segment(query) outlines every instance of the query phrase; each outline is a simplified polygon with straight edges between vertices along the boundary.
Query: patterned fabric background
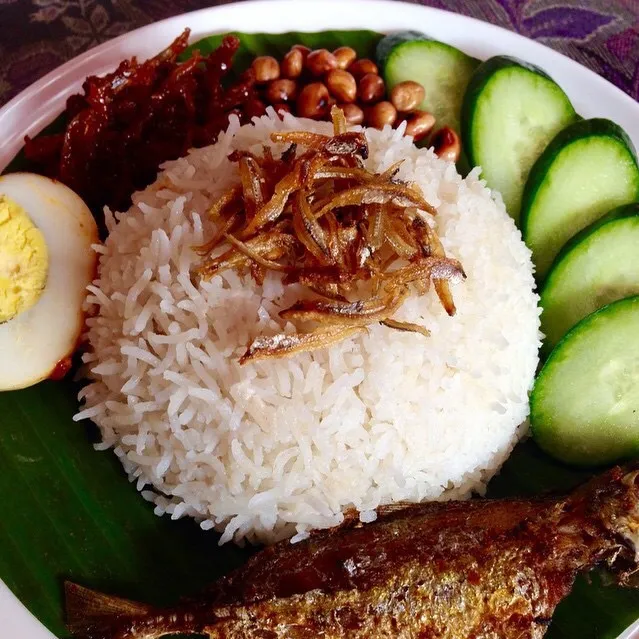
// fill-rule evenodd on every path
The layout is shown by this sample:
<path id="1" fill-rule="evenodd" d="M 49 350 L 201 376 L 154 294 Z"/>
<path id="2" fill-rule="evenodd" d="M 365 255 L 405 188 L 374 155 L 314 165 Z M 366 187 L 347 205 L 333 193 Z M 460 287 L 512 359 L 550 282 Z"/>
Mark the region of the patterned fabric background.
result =
<path id="1" fill-rule="evenodd" d="M 0 0 L 0 106 L 38 78 L 67 60 L 98 44 L 142 25 L 174 15 L 213 4 L 223 4 L 226 0 L 211 3 L 200 0 Z M 475 17 L 502 26 L 549 45 L 598 72 L 635 98 L 639 99 L 639 0 L 425 0 L 421 3 Z"/>

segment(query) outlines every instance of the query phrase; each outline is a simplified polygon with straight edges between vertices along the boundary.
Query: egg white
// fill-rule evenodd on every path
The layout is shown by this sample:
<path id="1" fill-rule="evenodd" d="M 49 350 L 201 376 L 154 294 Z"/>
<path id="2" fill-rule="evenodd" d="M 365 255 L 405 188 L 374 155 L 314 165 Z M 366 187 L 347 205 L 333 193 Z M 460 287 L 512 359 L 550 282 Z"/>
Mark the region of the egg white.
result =
<path id="1" fill-rule="evenodd" d="M 38 175 L 23 172 L 0 176 L 0 192 L 23 208 L 32 221 L 42 233 L 48 249 L 48 274 L 44 290 L 35 305 L 0 326 L 0 391 L 24 388 L 49 377 L 57 365 L 75 350 L 83 329 L 84 319 L 82 308 L 88 286 L 95 274 L 97 256 L 91 245 L 98 242 L 97 226 L 89 209 L 79 196 L 60 182 Z"/>

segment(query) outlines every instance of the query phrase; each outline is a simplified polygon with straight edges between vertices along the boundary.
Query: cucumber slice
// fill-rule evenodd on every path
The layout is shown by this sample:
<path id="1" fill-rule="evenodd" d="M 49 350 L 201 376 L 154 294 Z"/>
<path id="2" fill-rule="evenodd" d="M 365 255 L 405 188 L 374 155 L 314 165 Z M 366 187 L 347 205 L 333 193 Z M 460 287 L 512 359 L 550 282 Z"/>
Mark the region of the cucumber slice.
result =
<path id="1" fill-rule="evenodd" d="M 479 61 L 467 55 L 454 47 L 430 38 L 424 34 L 416 31 L 402 31 L 384 37 L 377 46 L 377 58 L 387 87 L 389 91 L 398 83 L 408 80 L 412 80 L 421 84 L 425 90 L 425 99 L 418 108 L 431 112 L 435 116 L 437 129 L 447 125 L 460 133 L 460 118 L 462 99 L 469 80 Z"/>
<path id="2" fill-rule="evenodd" d="M 639 314 L 639 295 L 617 301 L 590 315 L 575 326 L 557 346 L 537 377 L 531 397 L 531 424 L 533 435 L 540 447 L 552 456 L 571 465 L 592 466 L 607 464 L 639 455 Z"/>
<path id="3" fill-rule="evenodd" d="M 569 99 L 560 87 L 539 68 L 507 56 L 498 56 L 489 59 L 479 66 L 471 78 L 463 100 L 462 109 L 462 143 L 471 165 L 480 165 L 488 185 L 501 193 L 507 209 L 514 220 L 518 221 L 523 189 L 531 167 L 549 142 L 558 132 L 577 118 Z"/>
<path id="4" fill-rule="evenodd" d="M 634 147 L 625 133 L 617 124 L 605 119 L 593 119 L 576 122 L 559 133 L 552 141 L 532 168 L 526 185 L 522 207 L 522 230 L 525 241 L 532 250 L 538 281 L 546 276 L 553 261 L 565 243 L 579 231 L 598 219 L 613 208 L 639 199 L 639 171 Z"/>
<path id="5" fill-rule="evenodd" d="M 541 318 L 541 328 L 545 336 L 544 351 L 548 352 L 556 345 L 566 332 L 586 316 L 607 304 L 625 297 L 639 294 L 639 202 L 617 208 L 576 235 L 561 252 L 548 275 L 541 293 L 541 304 L 543 311 Z"/>

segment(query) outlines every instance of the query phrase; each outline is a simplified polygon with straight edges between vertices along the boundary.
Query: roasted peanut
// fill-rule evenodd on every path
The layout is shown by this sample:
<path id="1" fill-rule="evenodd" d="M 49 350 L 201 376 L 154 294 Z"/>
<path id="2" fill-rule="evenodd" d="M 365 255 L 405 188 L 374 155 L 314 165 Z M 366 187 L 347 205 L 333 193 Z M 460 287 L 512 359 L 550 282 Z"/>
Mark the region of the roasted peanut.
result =
<path id="1" fill-rule="evenodd" d="M 378 74 L 378 68 L 376 64 L 368 59 L 362 58 L 351 63 L 347 70 L 358 80 L 365 75 L 370 73 L 374 74 Z"/>
<path id="2" fill-rule="evenodd" d="M 296 44 L 291 47 L 291 50 L 297 50 L 301 52 L 303 57 L 304 62 L 305 61 L 308 55 L 311 51 L 312 50 L 308 47 L 304 45 L 298 44 Z"/>
<path id="3" fill-rule="evenodd" d="M 357 84 L 354 78 L 349 72 L 339 69 L 333 69 L 326 76 L 325 81 L 330 93 L 339 101 L 348 103 L 354 101 L 357 93 Z"/>
<path id="4" fill-rule="evenodd" d="M 266 98 L 271 104 L 290 101 L 296 98 L 297 86 L 293 80 L 287 79 L 278 79 L 271 82 L 267 87 L 265 94 Z"/>
<path id="5" fill-rule="evenodd" d="M 346 122 L 350 125 L 354 125 L 361 124 L 364 119 L 364 112 L 360 107 L 353 103 L 348 103 L 344 104 L 340 104 L 339 106 L 343 111 Z"/>
<path id="6" fill-rule="evenodd" d="M 405 134 L 413 137 L 415 142 L 418 142 L 428 135 L 432 130 L 436 122 L 434 115 L 429 112 L 423 111 L 416 111 L 406 119 L 407 124 L 406 127 Z"/>
<path id="7" fill-rule="evenodd" d="M 258 56 L 252 61 L 252 66 L 255 76 L 256 82 L 261 83 L 265 83 L 279 78 L 280 72 L 280 67 L 278 62 L 273 56 Z"/>
<path id="8" fill-rule="evenodd" d="M 368 73 L 359 80 L 357 94 L 360 100 L 364 103 L 372 103 L 380 101 L 384 97 L 385 87 L 383 80 L 380 76 L 372 73 Z"/>
<path id="9" fill-rule="evenodd" d="M 394 86 L 390 93 L 390 100 L 395 107 L 399 112 L 406 113 L 411 112 L 417 108 L 425 98 L 425 91 L 422 85 L 413 81 L 404 81 Z"/>
<path id="10" fill-rule="evenodd" d="M 393 125 L 397 117 L 397 110 L 390 101 L 381 101 L 366 109 L 365 116 L 366 124 L 371 127 L 381 129 L 386 125 Z"/>
<path id="11" fill-rule="evenodd" d="M 286 78 L 293 79 L 299 77 L 302 72 L 304 63 L 304 57 L 302 51 L 298 49 L 291 49 L 284 57 L 281 63 L 281 75 Z"/>
<path id="12" fill-rule="evenodd" d="M 325 49 L 312 50 L 306 59 L 306 67 L 312 75 L 319 77 L 322 76 L 331 70 L 337 68 L 337 60 L 332 53 Z"/>
<path id="13" fill-rule="evenodd" d="M 461 145 L 459 137 L 455 131 L 449 127 L 442 127 L 435 135 L 432 141 L 435 154 L 440 158 L 448 161 L 455 162 L 459 159 L 461 151 Z"/>
<path id="14" fill-rule="evenodd" d="M 318 119 L 323 117 L 328 113 L 329 105 L 329 92 L 325 85 L 319 82 L 315 82 L 307 85 L 301 90 L 297 99 L 297 116 Z"/>
<path id="15" fill-rule="evenodd" d="M 333 54 L 337 60 L 337 68 L 342 70 L 346 69 L 356 60 L 357 54 L 355 50 L 347 46 L 343 46 L 336 49 Z"/>

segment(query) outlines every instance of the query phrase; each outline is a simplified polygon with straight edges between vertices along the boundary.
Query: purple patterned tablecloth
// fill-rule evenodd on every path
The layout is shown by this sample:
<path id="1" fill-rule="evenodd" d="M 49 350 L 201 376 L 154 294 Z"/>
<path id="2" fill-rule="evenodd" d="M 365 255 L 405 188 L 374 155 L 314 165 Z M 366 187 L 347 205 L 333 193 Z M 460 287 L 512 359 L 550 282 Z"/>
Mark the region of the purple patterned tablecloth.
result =
<path id="1" fill-rule="evenodd" d="M 210 2 L 199 0 L 0 0 L 0 106 L 40 77 L 69 59 L 102 42 L 148 23 L 213 4 L 222 4 L 226 1 Z M 635 98 L 639 100 L 639 0 L 422 0 L 424 4 L 475 17 L 508 28 L 558 50 L 598 72 Z"/>

